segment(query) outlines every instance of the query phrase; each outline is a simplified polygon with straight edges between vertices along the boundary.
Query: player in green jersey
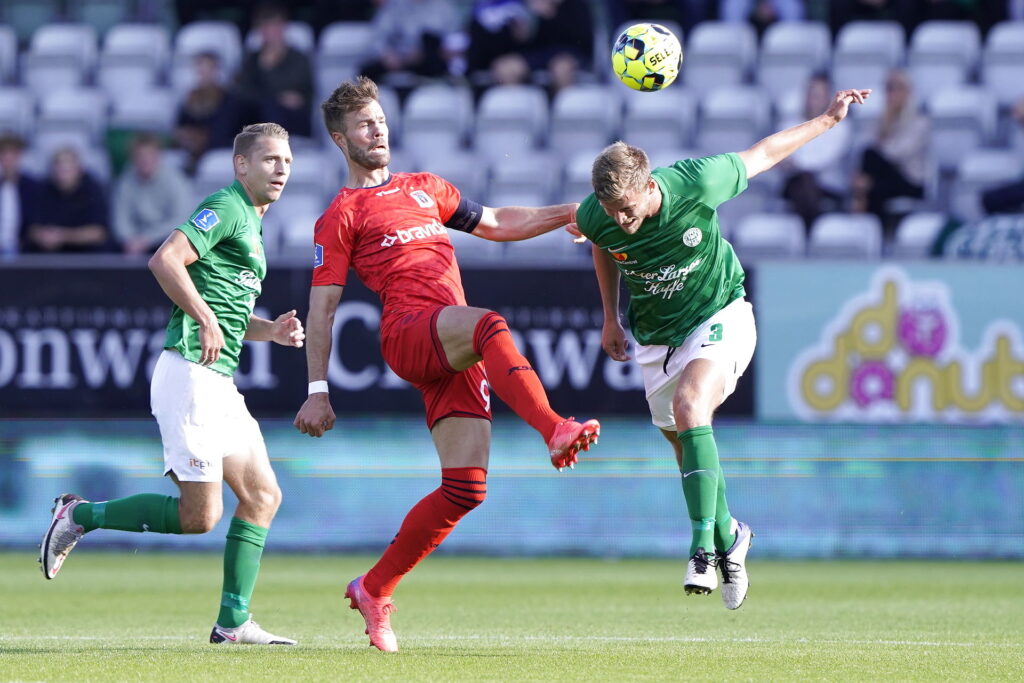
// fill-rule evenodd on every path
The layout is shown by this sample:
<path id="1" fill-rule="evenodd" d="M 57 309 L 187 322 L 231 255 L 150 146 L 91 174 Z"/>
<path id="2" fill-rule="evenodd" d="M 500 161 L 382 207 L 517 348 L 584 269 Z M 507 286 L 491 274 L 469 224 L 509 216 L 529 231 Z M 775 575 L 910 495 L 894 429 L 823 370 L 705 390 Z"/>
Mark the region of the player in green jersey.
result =
<path id="1" fill-rule="evenodd" d="M 267 341 L 301 348 L 305 334 L 294 309 L 270 321 L 252 314 L 266 271 L 261 220 L 270 204 L 279 198 L 289 176 L 292 160 L 287 131 L 275 123 L 247 125 L 234 140 L 235 182 L 207 197 L 186 222 L 176 228 L 153 256 L 148 265 L 173 305 L 162 354 L 154 367 L 151 388 L 151 409 L 159 424 L 164 450 L 164 471 L 180 488 L 180 498 L 155 494 L 142 494 L 104 502 L 89 502 L 72 493 L 56 497 L 52 520 L 41 545 L 40 560 L 45 577 L 52 580 L 82 535 L 97 528 L 176 534 L 208 533 L 217 523 L 223 513 L 222 482 L 226 481 L 239 500 L 228 530 L 224 559 L 224 580 L 219 615 L 210 637 L 211 643 L 295 644 L 294 640 L 270 634 L 253 621 L 248 610 L 268 529 L 282 498 L 259 427 L 232 381 L 244 340 Z"/>
<path id="2" fill-rule="evenodd" d="M 743 603 L 748 587 L 745 559 L 752 535 L 749 526 L 732 518 L 726 502 L 726 489 L 711 425 L 713 413 L 732 392 L 753 355 L 756 334 L 751 306 L 744 299 L 744 272 L 730 244 L 721 236 L 716 207 L 746 189 L 748 179 L 762 173 L 841 121 L 852 103 L 863 103 L 870 90 L 844 90 L 837 93 L 824 114 L 770 136 L 743 152 L 680 161 L 668 168 L 651 169 L 643 150 L 618 142 L 605 149 L 594 162 L 592 173 L 594 192 L 583 201 L 577 213 L 577 229 L 591 241 L 596 273 L 604 309 L 603 348 L 614 360 L 628 361 L 626 336 L 619 315 L 619 280 L 624 279 L 630 295 L 629 322 L 653 420 L 672 445 L 682 474 L 682 485 L 693 532 L 684 586 L 686 593 L 708 594 L 719 586 L 715 567 L 722 573 L 722 597 L 727 608 L 736 609 Z"/>

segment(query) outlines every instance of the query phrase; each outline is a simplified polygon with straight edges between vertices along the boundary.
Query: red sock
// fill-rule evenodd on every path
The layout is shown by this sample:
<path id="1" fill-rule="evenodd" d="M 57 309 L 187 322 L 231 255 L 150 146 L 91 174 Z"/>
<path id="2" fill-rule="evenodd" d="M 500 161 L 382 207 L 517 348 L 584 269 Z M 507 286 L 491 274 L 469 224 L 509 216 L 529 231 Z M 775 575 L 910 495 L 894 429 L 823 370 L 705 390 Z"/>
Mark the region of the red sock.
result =
<path id="1" fill-rule="evenodd" d="M 479 320 L 474 331 L 473 348 L 478 355 L 482 356 L 489 382 L 495 392 L 516 414 L 539 432 L 546 441 L 550 438 L 555 428 L 564 419 L 551 409 L 544 387 L 532 367 L 516 347 L 504 318 L 496 312 L 489 312 Z"/>
<path id="2" fill-rule="evenodd" d="M 422 560 L 441 544 L 463 516 L 483 502 L 486 495 L 486 469 L 474 467 L 460 468 L 442 468 L 442 485 L 422 499 L 410 510 L 393 540 L 374 567 L 365 574 L 363 584 L 367 592 L 374 597 L 391 596 L 400 580 Z"/>

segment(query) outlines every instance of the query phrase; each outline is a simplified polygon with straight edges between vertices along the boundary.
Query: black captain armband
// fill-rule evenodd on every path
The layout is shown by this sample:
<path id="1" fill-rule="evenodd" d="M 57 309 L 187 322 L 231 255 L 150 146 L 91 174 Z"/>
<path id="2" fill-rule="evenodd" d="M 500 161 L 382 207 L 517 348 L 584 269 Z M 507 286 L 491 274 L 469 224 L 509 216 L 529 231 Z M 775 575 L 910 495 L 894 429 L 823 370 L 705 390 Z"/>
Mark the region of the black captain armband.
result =
<path id="1" fill-rule="evenodd" d="M 483 207 L 479 204 L 471 200 L 462 197 L 459 204 L 455 211 L 445 224 L 449 228 L 469 233 L 473 232 L 481 220 Z"/>

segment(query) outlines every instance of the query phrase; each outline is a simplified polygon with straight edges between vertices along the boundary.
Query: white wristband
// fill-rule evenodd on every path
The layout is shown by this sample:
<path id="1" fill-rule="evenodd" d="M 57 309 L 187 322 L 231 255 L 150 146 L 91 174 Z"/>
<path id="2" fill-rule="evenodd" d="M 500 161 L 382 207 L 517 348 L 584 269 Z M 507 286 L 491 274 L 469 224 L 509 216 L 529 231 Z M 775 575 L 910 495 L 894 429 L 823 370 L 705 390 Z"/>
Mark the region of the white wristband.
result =
<path id="1" fill-rule="evenodd" d="M 329 388 L 327 380 L 319 380 L 317 381 L 309 382 L 308 387 L 308 396 L 317 393 L 329 393 Z"/>

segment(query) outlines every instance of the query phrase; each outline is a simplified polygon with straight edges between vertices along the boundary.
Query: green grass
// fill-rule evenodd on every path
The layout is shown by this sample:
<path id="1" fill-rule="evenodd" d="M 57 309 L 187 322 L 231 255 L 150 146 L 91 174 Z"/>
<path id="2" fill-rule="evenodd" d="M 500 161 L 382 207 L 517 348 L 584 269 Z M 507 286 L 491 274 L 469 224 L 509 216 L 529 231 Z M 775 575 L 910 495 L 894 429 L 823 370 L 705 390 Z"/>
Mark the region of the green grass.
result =
<path id="1" fill-rule="evenodd" d="M 746 605 L 735 613 L 723 609 L 717 593 L 707 598 L 685 597 L 680 587 L 682 562 L 650 560 L 431 558 L 404 582 L 395 598 L 399 609 L 393 619 L 402 652 L 387 656 L 368 647 L 359 616 L 342 605 L 343 584 L 368 566 L 370 557 L 266 555 L 254 605 L 256 618 L 272 631 L 300 639 L 298 648 L 223 647 L 205 644 L 219 598 L 220 559 L 217 555 L 111 552 L 77 550 L 55 581 L 44 581 L 29 553 L 0 553 L 0 680 L 151 681 L 276 681 L 681 680 L 1020 680 L 1024 666 L 1024 566 L 1006 563 L 876 562 L 751 562 L 752 589 Z"/>

